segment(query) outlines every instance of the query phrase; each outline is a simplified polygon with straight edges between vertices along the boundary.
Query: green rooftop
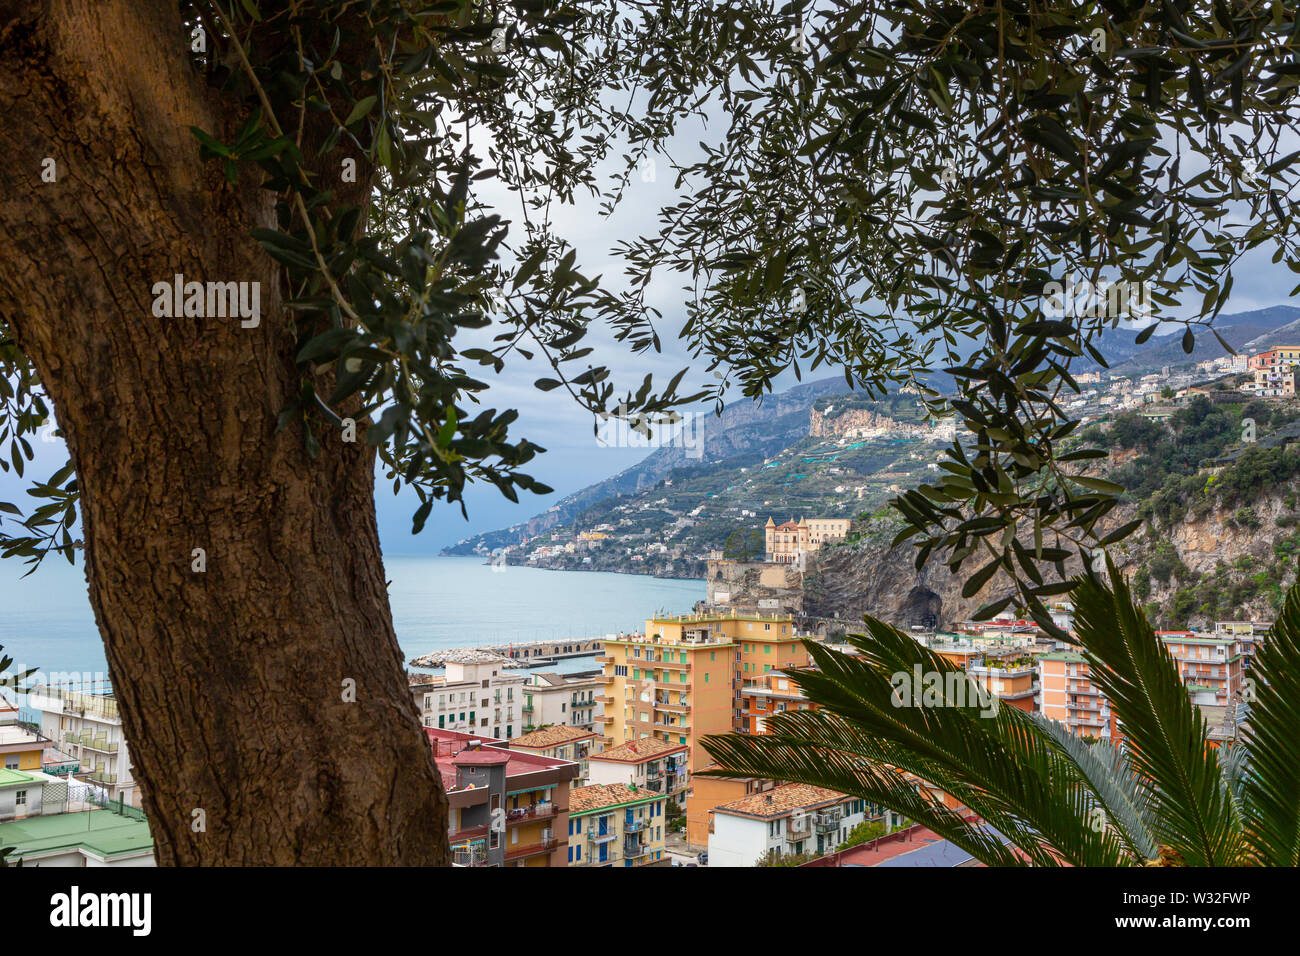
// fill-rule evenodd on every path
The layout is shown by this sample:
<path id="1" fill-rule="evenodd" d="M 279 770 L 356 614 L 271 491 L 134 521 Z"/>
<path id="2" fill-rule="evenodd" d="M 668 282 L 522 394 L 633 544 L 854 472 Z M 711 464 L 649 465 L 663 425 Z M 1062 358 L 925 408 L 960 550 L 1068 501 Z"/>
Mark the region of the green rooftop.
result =
<path id="1" fill-rule="evenodd" d="M 1088 663 L 1088 659 L 1078 652 L 1070 651 L 1056 651 L 1040 655 L 1039 660 L 1062 661 L 1076 663 Z"/>
<path id="2" fill-rule="evenodd" d="M 35 816 L 0 824 L 0 846 L 14 846 L 11 859 L 16 860 L 25 856 L 53 851 L 83 848 L 101 857 L 109 858 L 152 849 L 153 841 L 147 822 L 105 810 L 95 810 Z"/>
<path id="3" fill-rule="evenodd" d="M 34 777 L 28 773 L 12 769 L 0 768 L 0 787 L 35 783 L 38 782 L 38 778 Z"/>

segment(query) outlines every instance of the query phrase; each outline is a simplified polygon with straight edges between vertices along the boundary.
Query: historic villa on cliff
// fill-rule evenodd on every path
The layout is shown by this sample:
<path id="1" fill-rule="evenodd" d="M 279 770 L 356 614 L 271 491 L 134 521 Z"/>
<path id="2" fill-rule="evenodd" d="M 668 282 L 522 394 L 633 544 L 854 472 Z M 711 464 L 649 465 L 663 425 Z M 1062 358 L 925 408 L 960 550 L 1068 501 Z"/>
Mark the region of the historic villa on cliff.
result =
<path id="1" fill-rule="evenodd" d="M 792 519 L 780 525 L 776 525 L 770 516 L 765 527 L 767 560 L 777 563 L 796 563 L 802 554 L 816 551 L 826 541 L 842 539 L 847 535 L 851 522 L 850 518 L 818 518 L 808 521 L 802 518 L 797 522 Z"/>

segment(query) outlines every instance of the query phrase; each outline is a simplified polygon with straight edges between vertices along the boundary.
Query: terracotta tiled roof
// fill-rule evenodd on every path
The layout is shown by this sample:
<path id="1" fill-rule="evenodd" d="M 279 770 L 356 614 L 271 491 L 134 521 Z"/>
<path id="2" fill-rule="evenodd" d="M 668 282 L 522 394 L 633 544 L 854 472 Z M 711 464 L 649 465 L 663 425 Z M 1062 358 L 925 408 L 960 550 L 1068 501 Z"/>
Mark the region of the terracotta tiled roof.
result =
<path id="1" fill-rule="evenodd" d="M 642 738 L 590 756 L 591 760 L 603 760 L 636 763 L 658 758 L 673 753 L 687 751 L 687 746 L 653 738 Z"/>
<path id="2" fill-rule="evenodd" d="M 593 784 L 570 790 L 570 814 L 581 813 L 641 800 L 664 799 L 663 795 L 646 789 L 636 789 L 626 784 Z"/>
<path id="3" fill-rule="evenodd" d="M 793 810 L 815 808 L 847 799 L 846 795 L 829 789 L 803 784 L 788 784 L 763 792 L 751 794 L 738 800 L 715 807 L 714 811 L 754 817 L 771 818 L 783 816 Z"/>
<path id="4" fill-rule="evenodd" d="M 531 732 L 515 738 L 510 741 L 510 746 L 517 748 L 542 749 L 561 745 L 567 743 L 594 738 L 595 734 L 578 727 L 557 724 Z"/>

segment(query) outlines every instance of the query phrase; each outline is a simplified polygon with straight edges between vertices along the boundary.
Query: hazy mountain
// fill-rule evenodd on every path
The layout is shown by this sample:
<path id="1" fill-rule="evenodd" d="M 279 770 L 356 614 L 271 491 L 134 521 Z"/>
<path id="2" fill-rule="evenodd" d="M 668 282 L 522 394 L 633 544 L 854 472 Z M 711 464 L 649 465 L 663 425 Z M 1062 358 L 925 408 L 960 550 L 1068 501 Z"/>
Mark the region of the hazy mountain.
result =
<path id="1" fill-rule="evenodd" d="M 519 542 L 561 524 L 568 524 L 575 516 L 598 502 L 619 495 L 631 495 L 656 484 L 678 466 L 708 463 L 738 467 L 750 461 L 760 461 L 798 442 L 807 434 L 811 407 L 818 398 L 847 391 L 843 379 L 837 377 L 801 384 L 779 394 L 766 396 L 761 404 L 742 400 L 726 407 L 721 416 L 706 415 L 691 433 L 701 440 L 690 447 L 671 445 L 656 449 L 636 465 L 563 498 L 554 505 L 530 519 L 503 529 L 469 537 L 444 550 L 444 554 L 469 554 L 477 548 L 491 549 Z"/>
<path id="2" fill-rule="evenodd" d="M 702 438 L 698 458 L 694 450 L 677 445 L 656 449 L 638 464 L 570 495 L 529 520 L 499 530 L 475 535 L 443 550 L 445 554 L 468 554 L 518 543 L 559 525 L 568 525 L 577 515 L 606 499 L 634 495 L 657 484 L 677 467 L 710 464 L 723 471 L 761 462 L 798 443 L 808 435 L 811 407 L 818 398 L 846 393 L 844 379 L 836 377 L 798 385 L 782 393 L 766 397 L 761 404 L 742 400 L 728 406 L 720 417 L 706 416 L 695 433 Z M 1179 365 L 1227 354 L 1213 333 L 1207 330 L 1197 337 L 1195 350 L 1189 355 L 1182 350 L 1182 328 L 1165 335 L 1156 335 L 1138 347 L 1136 330 L 1116 329 L 1105 331 L 1100 347 L 1114 375 L 1144 374 L 1167 365 Z M 1237 350 L 1256 350 L 1289 341 L 1300 341 L 1300 308 L 1285 305 L 1217 317 L 1213 327 Z M 951 378 L 938 372 L 929 383 L 942 391 L 952 388 Z M 1099 367 L 1089 361 L 1080 361 L 1075 369 L 1085 371 Z"/>

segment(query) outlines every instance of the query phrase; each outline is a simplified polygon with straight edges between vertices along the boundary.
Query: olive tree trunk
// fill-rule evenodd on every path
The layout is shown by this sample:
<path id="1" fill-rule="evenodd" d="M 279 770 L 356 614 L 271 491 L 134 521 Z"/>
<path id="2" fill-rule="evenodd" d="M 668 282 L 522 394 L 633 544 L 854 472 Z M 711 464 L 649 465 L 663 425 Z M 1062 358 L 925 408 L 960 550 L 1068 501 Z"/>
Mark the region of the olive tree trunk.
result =
<path id="1" fill-rule="evenodd" d="M 277 414 L 298 391 L 293 338 L 274 263 L 248 237 L 249 228 L 275 226 L 271 197 L 246 172 L 237 187 L 225 183 L 216 164 L 200 162 L 191 124 L 230 140 L 243 115 L 195 72 L 175 2 L 132 0 L 0 0 L 0 312 L 42 376 L 78 473 L 88 586 L 160 864 L 446 864 L 446 801 L 406 680 L 389 607 L 373 503 L 374 455 L 359 430 L 355 444 L 324 434 L 318 459 L 307 456 L 300 422 L 276 433 Z M 252 328 L 238 317 L 156 317 L 153 286 L 178 274 L 187 281 L 260 282 L 260 321 Z"/>

